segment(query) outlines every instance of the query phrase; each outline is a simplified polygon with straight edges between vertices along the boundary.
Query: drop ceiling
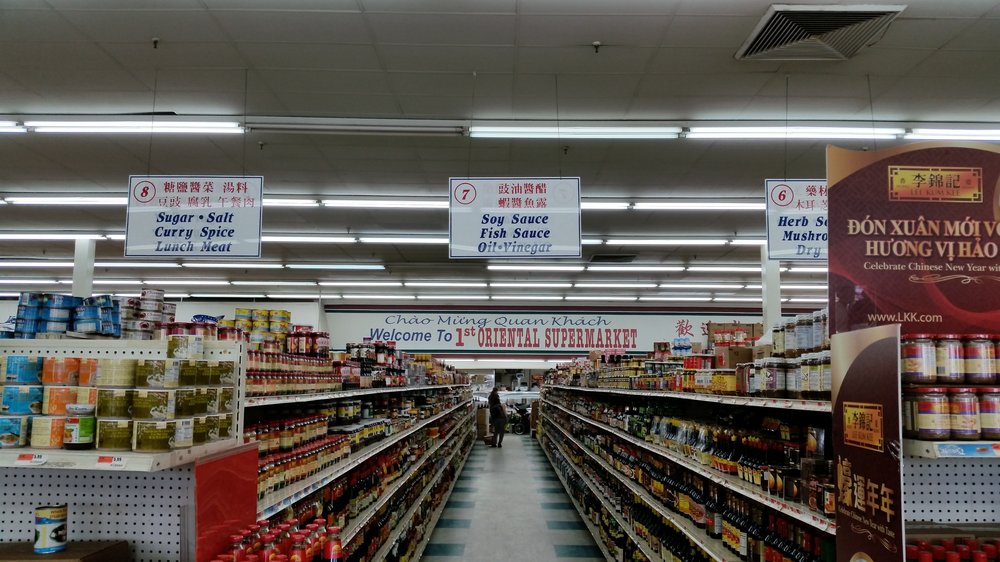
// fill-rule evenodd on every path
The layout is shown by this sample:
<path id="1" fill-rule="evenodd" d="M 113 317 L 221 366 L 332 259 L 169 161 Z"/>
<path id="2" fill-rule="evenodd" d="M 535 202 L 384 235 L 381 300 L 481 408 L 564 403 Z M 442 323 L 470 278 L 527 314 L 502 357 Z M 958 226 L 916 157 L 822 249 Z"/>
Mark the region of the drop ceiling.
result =
<path id="1" fill-rule="evenodd" d="M 307 0 L 0 0 L 0 114 L 15 120 L 44 115 L 172 115 L 247 120 L 251 117 L 385 119 L 473 122 L 667 122 L 680 125 L 703 124 L 811 122 L 894 125 L 995 123 L 1000 103 L 1000 2 L 991 0 L 911 1 L 877 42 L 843 61 L 746 61 L 733 58 L 771 4 L 760 0 Z M 762 200 L 764 178 L 823 178 L 824 140 L 666 140 L 488 139 L 461 136 L 286 133 L 253 128 L 244 135 L 0 135 L 0 196 L 62 194 L 123 196 L 129 174 L 262 174 L 267 196 L 317 199 L 352 196 L 445 198 L 449 176 L 581 176 L 584 199 L 634 202 L 677 198 Z M 387 269 L 373 272 L 220 269 L 174 270 L 171 275 L 238 280 L 548 281 L 760 284 L 760 274 L 683 272 L 501 272 L 487 270 L 485 262 L 448 261 L 446 245 L 288 243 L 264 243 L 262 259 L 269 262 L 382 263 Z M 603 240 L 615 237 L 761 239 L 764 235 L 764 212 L 584 210 L 583 236 Z M 266 234 L 446 235 L 447 211 L 318 208 L 265 208 L 263 226 Z M 120 206 L 71 207 L 0 205 L 0 231 L 123 232 L 126 211 Z M 598 254 L 648 265 L 717 266 L 759 263 L 760 246 L 676 247 L 598 244 L 583 246 L 585 264 Z M 0 242 L 0 259 L 73 258 L 72 242 Z M 97 278 L 157 279 L 163 271 L 97 270 Z M 97 260 L 122 259 L 122 241 L 97 241 Z M 907 140 L 835 141 L 853 149 L 881 149 Z M 657 287 L 586 293 L 631 296 L 668 294 Z M 68 278 L 67 269 L 16 271 L 18 277 Z M 786 274 L 783 283 L 824 283 L 823 273 Z M 732 294 L 759 297 L 753 288 Z"/>

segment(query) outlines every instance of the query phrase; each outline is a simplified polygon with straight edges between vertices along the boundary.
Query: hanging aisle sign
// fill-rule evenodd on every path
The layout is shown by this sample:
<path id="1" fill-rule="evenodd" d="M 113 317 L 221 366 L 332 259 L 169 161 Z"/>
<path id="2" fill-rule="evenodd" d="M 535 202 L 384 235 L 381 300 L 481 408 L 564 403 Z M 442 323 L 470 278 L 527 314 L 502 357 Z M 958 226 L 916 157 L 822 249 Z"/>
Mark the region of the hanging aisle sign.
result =
<path id="1" fill-rule="evenodd" d="M 217 258 L 260 257 L 263 177 L 259 176 L 130 176 L 125 252 L 125 256 L 160 257 L 192 257 Z"/>
<path id="2" fill-rule="evenodd" d="M 827 197 L 827 182 L 823 179 L 770 179 L 765 182 L 767 209 L 768 254 L 770 260 L 826 261 L 828 244 L 827 221 L 828 202 Z"/>
<path id="3" fill-rule="evenodd" d="M 580 258 L 581 253 L 580 182 L 578 178 L 450 178 L 449 258 Z"/>

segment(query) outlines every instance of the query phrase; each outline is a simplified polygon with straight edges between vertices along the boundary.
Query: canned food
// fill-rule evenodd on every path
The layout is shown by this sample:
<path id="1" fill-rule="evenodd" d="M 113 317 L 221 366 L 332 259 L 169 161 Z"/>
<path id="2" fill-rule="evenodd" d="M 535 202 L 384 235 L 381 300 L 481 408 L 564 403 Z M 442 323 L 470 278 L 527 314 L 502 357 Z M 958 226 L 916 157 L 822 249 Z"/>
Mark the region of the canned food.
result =
<path id="1" fill-rule="evenodd" d="M 268 322 L 270 318 L 270 311 L 265 309 L 252 309 L 251 312 L 250 319 L 255 322 L 263 321 Z"/>
<path id="2" fill-rule="evenodd" d="M 176 391 L 176 416 L 181 417 L 195 416 L 197 412 L 197 389 L 193 388 L 183 388 Z"/>
<path id="3" fill-rule="evenodd" d="M 229 439 L 232 435 L 232 420 L 233 422 L 232 414 L 226 413 L 222 413 L 217 416 L 218 420 L 218 439 Z"/>
<path id="4" fill-rule="evenodd" d="M 230 412 L 234 411 L 235 405 L 235 391 L 234 387 L 222 387 L 217 390 L 219 390 L 218 411 L 222 413 Z"/>
<path id="5" fill-rule="evenodd" d="M 30 446 L 33 448 L 59 448 L 63 446 L 65 420 L 65 416 L 33 416 L 30 423 L 31 429 Z"/>
<path id="6" fill-rule="evenodd" d="M 143 287 L 140 292 L 140 300 L 152 300 L 161 301 L 164 299 L 165 291 L 161 289 L 148 288 Z"/>
<path id="7" fill-rule="evenodd" d="M 175 388 L 179 385 L 178 381 L 179 373 L 177 368 L 168 368 L 168 363 L 173 363 L 168 360 L 138 360 L 135 372 L 135 382 L 134 386 L 138 388 Z"/>
<path id="8" fill-rule="evenodd" d="M 19 298 L 19 305 L 34 307 L 40 307 L 44 302 L 45 293 L 21 292 Z"/>
<path id="9" fill-rule="evenodd" d="M 236 320 L 252 320 L 252 309 L 246 308 L 236 308 L 234 316 Z"/>
<path id="10" fill-rule="evenodd" d="M 131 389 L 97 389 L 96 410 L 97 417 L 102 418 L 131 418 L 135 391 Z"/>
<path id="11" fill-rule="evenodd" d="M 45 299 L 44 306 L 52 308 L 72 309 L 80 305 L 82 299 L 71 295 L 53 294 L 46 294 Z"/>
<path id="12" fill-rule="evenodd" d="M 93 387 L 88 387 L 78 386 L 77 389 L 77 398 L 76 403 L 81 404 L 85 404 L 96 405 L 97 401 L 98 389 Z"/>
<path id="13" fill-rule="evenodd" d="M 163 313 L 166 314 L 172 315 L 176 314 L 177 304 L 175 303 L 170 303 L 164 302 L 161 308 Z"/>
<path id="14" fill-rule="evenodd" d="M 155 312 L 159 313 L 162 312 L 162 300 L 157 300 L 141 299 L 136 307 L 137 312 Z"/>
<path id="15" fill-rule="evenodd" d="M 136 319 L 138 320 L 126 320 L 122 322 L 122 329 L 130 331 L 141 331 L 146 332 L 154 330 L 156 326 L 155 322 L 150 320 Z"/>
<path id="16" fill-rule="evenodd" d="M 208 440 L 208 425 L 207 416 L 197 416 L 193 418 L 194 425 L 193 432 L 193 440 L 195 445 L 205 444 Z"/>
<path id="17" fill-rule="evenodd" d="M 140 310 L 135 313 L 135 319 L 137 320 L 151 322 L 161 322 L 164 318 L 164 313 L 156 311 L 150 311 Z"/>
<path id="18" fill-rule="evenodd" d="M 134 387 L 137 365 L 137 361 L 129 359 L 93 359 L 89 358 L 81 360 L 80 375 L 80 385 L 94 385 L 100 387 Z"/>
<path id="19" fill-rule="evenodd" d="M 948 440 L 951 436 L 951 413 L 950 404 L 945 389 L 940 387 L 918 387 L 913 390 L 914 398 L 916 405 L 915 425 L 918 437 L 924 440 Z"/>
<path id="20" fill-rule="evenodd" d="M 966 382 L 974 384 L 993 384 L 996 380 L 996 374 L 994 368 L 995 355 L 993 342 L 989 334 L 969 335 L 964 341 L 964 372 Z"/>
<path id="21" fill-rule="evenodd" d="M 269 331 L 273 333 L 284 333 L 288 332 L 289 327 L 289 323 L 286 321 L 279 321 L 271 320 L 269 323 Z"/>
<path id="22" fill-rule="evenodd" d="M 177 405 L 177 390 L 153 390 L 141 389 L 136 391 L 133 398 L 132 415 L 134 419 L 155 420 L 171 420 L 176 417 Z"/>
<path id="23" fill-rule="evenodd" d="M 40 307 L 23 305 L 18 305 L 15 318 L 18 318 L 28 320 L 38 320 L 40 317 Z"/>
<path id="24" fill-rule="evenodd" d="M 43 398 L 42 413 L 46 415 L 66 415 L 67 411 L 66 409 L 67 405 L 75 403 L 78 395 L 78 387 L 63 386 L 59 387 L 48 386 L 43 388 Z"/>
<path id="25" fill-rule="evenodd" d="M 66 322 L 44 321 L 39 321 L 37 327 L 37 333 L 64 333 L 68 330 L 69 324 Z"/>
<path id="26" fill-rule="evenodd" d="M 204 340 L 203 336 L 197 335 L 169 335 L 167 341 L 167 357 L 174 359 L 201 359 L 204 352 Z"/>
<path id="27" fill-rule="evenodd" d="M 33 548 L 35 554 L 48 554 L 60 552 L 66 549 L 68 536 L 67 521 L 68 506 L 65 504 L 40 507 L 35 509 L 35 536 Z"/>
<path id="28" fill-rule="evenodd" d="M 43 364 L 43 358 L 35 356 L 11 355 L 6 357 L 6 366 L 4 380 L 7 384 L 38 384 L 41 380 L 41 372 Z"/>
<path id="29" fill-rule="evenodd" d="M 79 358 L 61 357 L 47 357 L 43 359 L 41 375 L 41 382 L 45 385 L 75 385 L 79 382 L 81 360 Z"/>
<path id="30" fill-rule="evenodd" d="M 260 331 L 265 332 L 269 331 L 270 325 L 270 321 L 266 320 L 254 320 L 252 323 L 252 331 Z"/>
<path id="31" fill-rule="evenodd" d="M 17 415 L 42 414 L 43 392 L 43 387 L 40 385 L 7 385 L 2 388 L 2 394 L 0 394 L 0 414 L 7 415 Z"/>
<path id="32" fill-rule="evenodd" d="M 84 298 L 82 302 L 82 306 L 111 307 L 115 304 L 113 295 L 96 295 Z"/>
<path id="33" fill-rule="evenodd" d="M 132 450 L 146 452 L 167 452 L 173 449 L 176 433 L 176 421 L 133 421 Z"/>
<path id="34" fill-rule="evenodd" d="M 76 320 L 81 320 L 102 319 L 102 312 L 100 307 L 96 306 L 80 306 L 75 309 L 74 308 Z M 61 320 L 66 320 L 70 317 L 67 310 L 67 316 Z"/>
<path id="35" fill-rule="evenodd" d="M 98 419 L 96 423 L 96 447 L 98 450 L 117 451 L 127 451 L 131 449 L 131 443 L 133 432 L 133 421 L 128 419 Z"/>
<path id="36" fill-rule="evenodd" d="M 69 404 L 67 408 L 67 415 L 64 428 L 64 448 L 71 450 L 83 450 L 93 448 L 96 428 L 96 419 L 94 415 L 94 406 L 86 404 Z"/>
<path id="37" fill-rule="evenodd" d="M 122 339 L 134 341 L 146 341 L 154 339 L 154 332 L 150 331 L 140 331 L 122 330 Z"/>
<path id="38" fill-rule="evenodd" d="M 980 439 L 981 433 L 979 414 L 979 404 L 975 388 L 965 387 L 949 388 L 950 398 L 950 415 L 951 437 L 955 439 L 976 440 Z"/>
<path id="39" fill-rule="evenodd" d="M 276 321 L 287 323 L 291 321 L 291 315 L 290 311 L 286 310 L 271 310 L 269 316 L 269 320 L 273 322 Z"/>
<path id="40" fill-rule="evenodd" d="M 0 416 L 0 448 L 6 448 L 23 447 L 27 445 L 29 436 L 28 421 L 28 416 Z"/>
<path id="41" fill-rule="evenodd" d="M 176 419 L 173 447 L 175 449 L 184 448 L 188 448 L 196 444 L 200 444 L 196 440 L 195 436 L 197 424 L 193 418 Z"/>
<path id="42" fill-rule="evenodd" d="M 102 322 L 98 319 L 93 320 L 76 320 L 73 324 L 73 331 L 83 333 L 96 333 L 100 332 L 102 328 Z"/>
<path id="43" fill-rule="evenodd" d="M 938 383 L 964 383 L 965 368 L 964 363 L 964 353 L 961 339 L 956 334 L 938 334 L 936 342 L 936 370 Z"/>

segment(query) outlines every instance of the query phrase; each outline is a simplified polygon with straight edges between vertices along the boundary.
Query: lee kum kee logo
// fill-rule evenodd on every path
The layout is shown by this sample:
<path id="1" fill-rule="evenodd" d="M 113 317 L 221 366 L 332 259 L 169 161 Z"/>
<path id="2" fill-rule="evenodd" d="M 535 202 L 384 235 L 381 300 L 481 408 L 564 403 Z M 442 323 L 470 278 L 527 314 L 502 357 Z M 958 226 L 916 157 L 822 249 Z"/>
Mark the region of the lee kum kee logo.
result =
<path id="1" fill-rule="evenodd" d="M 889 200 L 894 201 L 922 201 L 978 203 L 983 201 L 982 176 L 982 169 L 965 167 L 931 167 L 889 166 Z"/>

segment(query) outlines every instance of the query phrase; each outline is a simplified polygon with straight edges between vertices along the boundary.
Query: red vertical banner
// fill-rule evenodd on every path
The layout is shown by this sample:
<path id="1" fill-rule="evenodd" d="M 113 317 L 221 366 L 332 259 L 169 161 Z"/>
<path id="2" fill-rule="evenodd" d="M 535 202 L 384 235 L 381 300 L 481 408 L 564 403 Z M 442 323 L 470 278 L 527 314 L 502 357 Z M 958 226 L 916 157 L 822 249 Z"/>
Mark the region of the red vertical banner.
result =
<path id="1" fill-rule="evenodd" d="M 827 153 L 827 171 L 829 186 L 829 304 L 831 333 L 894 323 L 901 324 L 903 333 L 1000 332 L 1000 205 L 997 188 L 1000 181 L 1000 146 L 967 142 L 943 143 L 917 143 L 875 152 L 861 152 L 829 147 Z"/>
<path id="2" fill-rule="evenodd" d="M 899 370 L 899 325 L 890 325 L 837 334 L 832 337 L 833 430 L 836 482 L 836 562 L 903 562 L 905 551 L 903 488 L 901 449 L 901 396 Z"/>
<path id="3" fill-rule="evenodd" d="M 238 448 L 235 452 L 198 461 L 194 467 L 196 514 L 196 562 L 208 562 L 228 547 L 231 535 L 255 522 L 257 511 L 257 468 L 258 454 L 256 446 Z"/>

